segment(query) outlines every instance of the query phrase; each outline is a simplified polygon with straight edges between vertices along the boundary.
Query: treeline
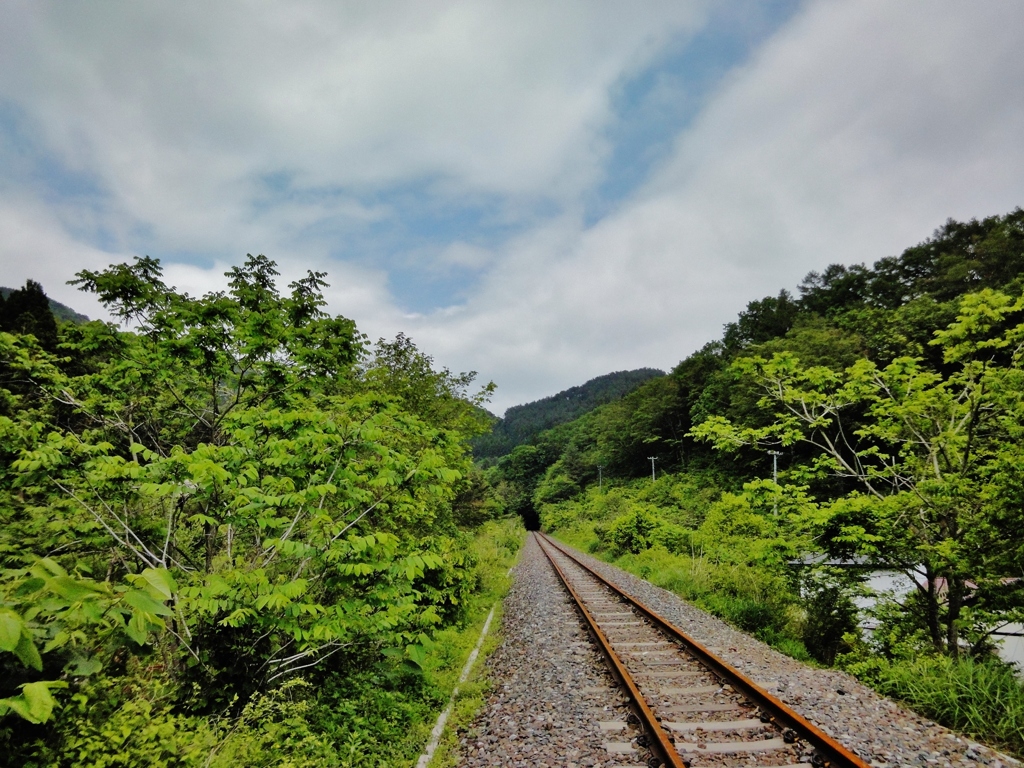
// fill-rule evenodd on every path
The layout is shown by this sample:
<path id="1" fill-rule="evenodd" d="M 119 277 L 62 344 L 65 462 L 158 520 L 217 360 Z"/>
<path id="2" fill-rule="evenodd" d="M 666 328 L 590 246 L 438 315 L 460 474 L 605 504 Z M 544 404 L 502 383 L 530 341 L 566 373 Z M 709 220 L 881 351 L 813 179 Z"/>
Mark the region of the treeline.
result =
<path id="1" fill-rule="evenodd" d="M 537 505 L 569 497 L 598 479 L 600 466 L 605 477 L 626 479 L 650 475 L 652 455 L 659 471 L 711 469 L 734 483 L 771 472 L 772 459 L 766 451 L 750 449 L 726 456 L 690 433 L 711 416 L 724 416 L 741 421 L 762 418 L 757 404 L 762 392 L 738 375 L 732 364 L 739 358 L 790 352 L 806 365 L 822 365 L 838 371 L 865 357 L 883 366 L 900 356 L 917 355 L 943 370 L 942 349 L 932 344 L 933 334 L 956 319 L 962 295 L 990 287 L 1018 296 L 1024 286 L 1024 211 L 1018 209 L 1011 213 L 963 223 L 950 220 L 928 239 L 897 256 L 880 259 L 871 267 L 834 265 L 808 275 L 793 294 L 787 290 L 750 303 L 735 321 L 726 325 L 723 336 L 682 360 L 668 376 L 652 379 L 619 400 L 590 411 L 577 420 L 541 433 L 500 460 L 498 476 L 506 483 L 505 493 L 517 513 L 534 515 Z M 783 467 L 809 454 L 790 451 L 781 459 Z"/>
<path id="2" fill-rule="evenodd" d="M 492 387 L 473 388 L 474 375 L 441 371 L 405 336 L 371 345 L 351 320 L 323 312 L 324 274 L 311 273 L 278 292 L 274 262 L 253 256 L 228 273 L 228 290 L 194 298 L 163 283 L 160 263 L 147 257 L 97 272 L 82 271 L 76 280 L 131 331 L 104 322 L 56 323 L 38 283 L 13 292 L 3 302 L 0 338 L 0 750 L 11 765 L 407 765 L 444 694 L 430 675 L 437 637 L 462 626 L 476 595 L 498 583 L 482 567 L 472 533 L 498 510 L 472 467 L 467 440 L 488 427 L 480 411 Z M 518 545 L 514 532 L 493 527 L 485 546 L 510 557 Z"/>
<path id="3" fill-rule="evenodd" d="M 571 421 L 601 405 L 617 400 L 651 379 L 666 375 L 662 370 L 643 368 L 630 371 L 619 371 L 600 376 L 541 400 L 509 408 L 503 417 L 496 420 L 491 431 L 473 439 L 472 444 L 475 458 L 483 460 L 504 456 L 517 446 L 531 441 L 542 432 L 558 425 Z"/>

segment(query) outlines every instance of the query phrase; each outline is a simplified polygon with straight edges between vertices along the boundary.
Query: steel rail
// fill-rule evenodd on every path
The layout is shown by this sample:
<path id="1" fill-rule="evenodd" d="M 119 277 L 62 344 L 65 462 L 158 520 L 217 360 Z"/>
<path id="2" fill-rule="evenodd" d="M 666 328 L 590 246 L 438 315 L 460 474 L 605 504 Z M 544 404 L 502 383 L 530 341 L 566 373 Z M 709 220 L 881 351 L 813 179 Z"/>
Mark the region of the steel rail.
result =
<path id="1" fill-rule="evenodd" d="M 665 764 L 677 768 L 686 768 L 686 763 L 675 748 L 672 740 L 659 723 L 656 716 L 644 699 L 632 677 L 612 647 L 610 642 L 593 617 L 561 568 L 543 544 L 544 539 L 538 538 L 539 545 L 573 599 L 584 618 L 592 635 L 611 666 L 614 674 L 625 687 L 633 703 L 637 715 L 648 737 L 653 737 L 653 744 L 649 740 L 647 747 L 655 752 Z M 548 543 L 561 551 L 558 546 Z"/>
<path id="2" fill-rule="evenodd" d="M 769 693 L 653 610 L 609 581 L 563 546 L 538 530 L 538 536 L 568 557 L 635 608 L 669 635 L 684 645 L 704 666 L 721 679 L 728 681 L 733 688 L 747 697 L 769 716 L 769 721 L 784 729 L 791 729 L 816 749 L 823 760 L 820 766 L 835 768 L 870 768 L 869 764 L 776 697 Z"/>

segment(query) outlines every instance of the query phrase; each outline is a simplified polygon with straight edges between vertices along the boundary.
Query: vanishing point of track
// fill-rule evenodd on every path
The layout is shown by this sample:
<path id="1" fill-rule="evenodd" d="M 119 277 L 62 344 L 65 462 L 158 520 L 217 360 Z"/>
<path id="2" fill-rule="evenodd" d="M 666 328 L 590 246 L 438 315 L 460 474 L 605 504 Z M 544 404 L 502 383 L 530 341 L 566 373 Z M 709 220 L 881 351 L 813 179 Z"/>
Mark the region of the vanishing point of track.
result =
<path id="1" fill-rule="evenodd" d="M 627 595 L 545 535 L 537 533 L 538 541 L 576 604 L 592 636 L 630 700 L 630 713 L 625 719 L 598 723 L 608 740 L 604 746 L 612 753 L 633 753 L 635 747 L 623 738 L 636 731 L 635 745 L 648 753 L 647 766 L 762 766 L 868 768 L 867 763 L 639 601 Z"/>

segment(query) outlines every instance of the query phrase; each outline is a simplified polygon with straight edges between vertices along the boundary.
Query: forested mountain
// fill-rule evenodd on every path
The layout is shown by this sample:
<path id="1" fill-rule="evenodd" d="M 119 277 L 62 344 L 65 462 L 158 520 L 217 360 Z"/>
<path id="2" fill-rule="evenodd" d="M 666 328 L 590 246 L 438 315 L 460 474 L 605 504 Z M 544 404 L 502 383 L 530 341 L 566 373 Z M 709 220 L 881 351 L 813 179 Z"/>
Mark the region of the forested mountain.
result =
<path id="1" fill-rule="evenodd" d="M 195 299 L 163 284 L 160 262 L 146 257 L 99 272 L 82 271 L 76 281 L 133 330 L 106 323 L 55 323 L 41 286 L 32 282 L 5 300 L 0 346 L 0 763 L 14 765 L 320 766 L 405 764 L 430 733 L 426 720 L 445 696 L 429 674 L 436 637 L 459 632 L 477 598 L 495 580 L 481 570 L 472 533 L 494 511 L 474 476 L 467 440 L 487 427 L 479 412 L 491 389 L 472 390 L 472 376 L 441 371 L 406 337 L 370 346 L 351 320 L 323 312 L 323 273 L 311 273 L 278 292 L 274 262 L 253 256 L 228 273 L 229 289 Z M 489 532 L 489 547 L 516 550 L 516 539 Z"/>
<path id="2" fill-rule="evenodd" d="M 1024 551 L 1020 546 L 1024 511 L 1024 209 L 1004 215 L 944 225 L 924 242 L 870 265 L 833 265 L 809 274 L 797 288 L 751 302 L 720 338 L 682 360 L 668 376 L 651 380 L 625 397 L 538 435 L 498 461 L 490 476 L 509 509 L 573 542 L 679 592 L 789 652 L 841 665 L 884 690 L 902 696 L 948 723 L 1024 752 L 1024 687 L 990 655 L 1001 626 L 1024 621 Z M 879 597 L 874 632 L 866 641 L 855 629 L 856 572 L 812 568 L 804 574 L 801 590 L 787 561 L 822 551 L 832 558 L 905 573 L 913 592 L 898 599 Z M 957 700 L 954 691 L 976 691 L 976 699 Z M 651 482 L 652 456 L 659 478 Z"/>
<path id="3" fill-rule="evenodd" d="M 47 297 L 47 305 L 51 312 L 57 320 L 81 323 L 90 321 L 88 317 L 63 304 Z M 30 280 L 23 289 L 13 289 L 5 287 L 0 287 L 0 299 L 6 301 L 15 293 L 15 305 L 19 304 L 25 300 L 24 294 L 29 293 L 42 292 L 42 286 Z M 0 313 L 5 315 L 13 313 L 14 309 L 6 310 L 1 308 L 5 305 L 0 302 Z"/>
<path id="4" fill-rule="evenodd" d="M 479 459 L 499 457 L 505 455 L 518 445 L 528 442 L 542 431 L 573 420 L 596 407 L 619 399 L 649 380 L 666 375 L 662 370 L 643 368 L 630 371 L 619 371 L 599 376 L 584 383 L 540 400 L 509 408 L 503 418 L 497 420 L 491 432 L 473 439 L 474 456 Z"/>

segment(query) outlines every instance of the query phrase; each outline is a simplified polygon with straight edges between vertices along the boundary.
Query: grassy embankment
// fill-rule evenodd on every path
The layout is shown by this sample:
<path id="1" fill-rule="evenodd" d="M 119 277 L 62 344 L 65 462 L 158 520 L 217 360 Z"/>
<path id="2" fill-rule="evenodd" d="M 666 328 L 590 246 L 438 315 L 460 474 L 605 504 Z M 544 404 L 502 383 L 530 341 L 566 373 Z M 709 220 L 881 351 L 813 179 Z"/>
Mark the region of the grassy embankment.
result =
<path id="1" fill-rule="evenodd" d="M 617 487 L 590 488 L 579 498 L 542 507 L 542 527 L 560 540 L 671 591 L 792 656 L 805 660 L 811 659 L 801 640 L 806 616 L 799 605 L 795 582 L 784 564 L 799 545 L 784 519 L 765 514 L 766 501 L 756 493 L 726 493 L 712 476 L 692 475 L 664 475 L 655 482 L 640 479 Z"/>
<path id="2" fill-rule="evenodd" d="M 454 751 L 457 746 L 456 731 L 471 719 L 482 704 L 488 683 L 479 673 L 481 663 L 500 642 L 500 603 L 512 583 L 507 571 L 516 563 L 526 532 L 517 518 L 487 522 L 476 531 L 471 543 L 471 550 L 477 561 L 477 585 L 465 610 L 465 618 L 460 624 L 437 633 L 423 670 L 407 678 L 404 686 L 385 686 L 369 672 L 363 680 L 355 679 L 351 697 L 344 700 L 347 711 L 344 718 L 349 731 L 348 740 L 336 741 L 342 768 L 386 767 L 407 768 L 414 765 L 425 747 L 438 715 L 446 706 L 463 667 L 478 639 L 488 613 L 497 604 L 498 608 L 470 679 L 459 687 L 456 705 L 431 764 L 432 768 L 454 765 Z"/>
<path id="3" fill-rule="evenodd" d="M 490 683 L 482 672 L 484 660 L 498 647 L 502 639 L 499 631 L 502 614 L 501 600 L 505 597 L 512 582 L 509 571 L 518 558 L 526 533 L 519 518 L 486 523 L 475 536 L 473 547 L 478 560 L 479 585 L 467 613 L 468 617 L 464 626 L 438 634 L 438 647 L 427 673 L 444 696 L 444 703 L 434 709 L 430 717 L 419 722 L 416 742 L 421 752 L 439 713 L 444 707 L 478 638 L 491 607 L 497 606 L 490 628 L 468 680 L 460 685 L 454 708 L 437 751 L 429 768 L 448 768 L 456 764 L 457 732 L 468 725 L 483 705 Z M 415 755 L 410 763 L 415 763 Z"/>
<path id="4" fill-rule="evenodd" d="M 315 728 L 330 735 L 338 760 L 295 762 L 295 766 L 338 766 L 344 768 L 408 768 L 414 765 L 425 748 L 438 715 L 445 707 L 492 606 L 499 606 L 472 676 L 460 689 L 446 732 L 431 764 L 432 768 L 454 765 L 455 731 L 471 719 L 482 704 L 488 682 L 478 674 L 480 664 L 499 643 L 500 602 L 512 584 L 507 572 L 515 564 L 526 534 L 517 518 L 487 522 L 474 532 L 469 547 L 476 561 L 476 586 L 466 604 L 462 622 L 437 633 L 422 670 L 401 669 L 384 675 L 380 669 L 350 676 L 344 689 L 320 694 L 308 719 Z"/>

